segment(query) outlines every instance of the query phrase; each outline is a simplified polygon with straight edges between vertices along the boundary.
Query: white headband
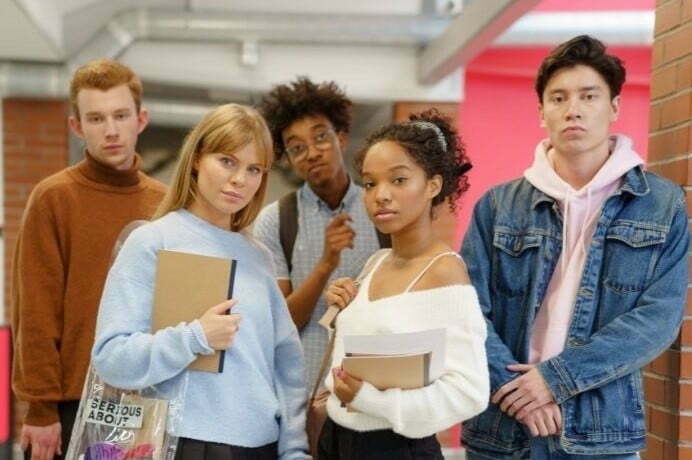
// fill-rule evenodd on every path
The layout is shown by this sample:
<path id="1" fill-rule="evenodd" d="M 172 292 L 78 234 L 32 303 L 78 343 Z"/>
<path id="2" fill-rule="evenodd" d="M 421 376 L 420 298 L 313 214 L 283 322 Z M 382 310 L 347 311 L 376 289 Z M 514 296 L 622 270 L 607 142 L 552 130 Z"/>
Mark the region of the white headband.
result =
<path id="1" fill-rule="evenodd" d="M 447 143 L 443 133 L 441 129 L 435 124 L 431 122 L 422 120 L 418 120 L 410 122 L 411 125 L 426 129 L 432 129 L 435 133 L 441 146 L 443 151 L 447 152 Z"/>

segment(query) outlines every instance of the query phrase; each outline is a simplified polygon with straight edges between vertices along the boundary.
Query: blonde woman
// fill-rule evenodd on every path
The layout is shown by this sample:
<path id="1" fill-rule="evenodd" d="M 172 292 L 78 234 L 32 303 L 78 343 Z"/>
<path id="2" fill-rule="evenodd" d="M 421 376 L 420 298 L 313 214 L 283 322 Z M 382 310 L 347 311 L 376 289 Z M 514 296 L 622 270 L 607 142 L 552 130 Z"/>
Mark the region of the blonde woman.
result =
<path id="1" fill-rule="evenodd" d="M 275 280 L 269 254 L 248 237 L 245 231 L 261 209 L 272 159 L 272 142 L 264 120 L 253 108 L 228 103 L 213 110 L 189 134 L 182 148 L 175 177 L 153 221 L 135 230 L 126 241 L 109 273 L 101 303 L 92 357 L 97 373 L 108 383 L 119 388 L 136 389 L 180 379 L 186 371 L 189 379 L 179 433 L 178 459 L 308 459 L 305 431 L 305 390 L 303 357 L 297 333 Z M 217 257 L 232 258 L 238 261 L 234 289 L 235 299 L 213 306 L 197 320 L 151 334 L 150 327 L 157 253 L 161 248 Z M 225 350 L 224 372 L 219 374 L 187 371 L 187 366 L 199 355 L 210 354 L 216 350 Z"/>

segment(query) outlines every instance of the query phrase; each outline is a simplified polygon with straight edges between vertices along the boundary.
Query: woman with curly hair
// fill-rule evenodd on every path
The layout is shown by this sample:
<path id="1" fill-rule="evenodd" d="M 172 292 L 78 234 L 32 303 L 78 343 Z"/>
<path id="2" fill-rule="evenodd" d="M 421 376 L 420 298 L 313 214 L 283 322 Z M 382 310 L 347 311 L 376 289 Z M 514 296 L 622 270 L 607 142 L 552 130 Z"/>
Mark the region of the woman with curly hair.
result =
<path id="1" fill-rule="evenodd" d="M 474 289 L 470 284 L 463 261 L 450 247 L 432 237 L 434 213 L 440 205 L 454 208 L 456 199 L 468 188 L 467 172 L 470 164 L 459 138 L 447 119 L 433 110 L 409 117 L 410 121 L 384 127 L 369 138 L 366 147 L 356 158 L 365 188 L 364 200 L 369 216 L 380 231 L 391 236 L 392 248 L 378 251 L 364 269 L 365 274 L 358 286 L 350 277 L 337 280 L 328 287 L 327 301 L 343 310 L 337 318 L 331 374 L 327 376 L 326 385 L 331 392 L 327 405 L 328 419 L 321 433 L 319 444 L 320 458 L 337 460 L 395 458 L 420 459 L 442 459 L 441 448 L 434 434 L 479 413 L 486 407 L 489 395 L 489 381 L 484 344 L 486 336 L 485 324 Z M 348 375 L 340 366 L 344 356 L 343 337 L 349 335 L 400 333 L 446 328 L 446 357 L 442 375 L 426 387 L 405 390 L 397 388 L 380 391 L 371 384 Z"/>

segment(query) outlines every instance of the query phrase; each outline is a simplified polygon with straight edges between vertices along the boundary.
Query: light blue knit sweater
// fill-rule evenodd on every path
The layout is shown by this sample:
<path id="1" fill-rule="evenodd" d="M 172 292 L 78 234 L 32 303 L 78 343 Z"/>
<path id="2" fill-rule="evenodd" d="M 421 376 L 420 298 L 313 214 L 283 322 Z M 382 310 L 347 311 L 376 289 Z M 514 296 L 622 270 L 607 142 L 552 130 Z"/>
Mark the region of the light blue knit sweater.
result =
<path id="1" fill-rule="evenodd" d="M 176 435 L 194 439 L 254 448 L 278 440 L 280 459 L 308 459 L 305 429 L 305 371 L 302 352 L 297 332 L 275 280 L 269 254 L 243 234 L 219 229 L 185 210 L 178 210 L 136 229 L 126 241 L 109 273 L 101 301 L 92 360 L 98 374 L 109 384 L 126 389 L 138 389 L 183 377 L 185 371 L 189 373 L 182 423 Z M 223 373 L 217 374 L 185 370 L 198 354 L 211 353 L 199 321 L 164 329 L 151 335 L 150 328 L 157 255 L 159 248 L 238 260 L 233 296 L 240 302 L 232 310 L 243 315 L 240 328 L 232 345 L 226 352 Z"/>

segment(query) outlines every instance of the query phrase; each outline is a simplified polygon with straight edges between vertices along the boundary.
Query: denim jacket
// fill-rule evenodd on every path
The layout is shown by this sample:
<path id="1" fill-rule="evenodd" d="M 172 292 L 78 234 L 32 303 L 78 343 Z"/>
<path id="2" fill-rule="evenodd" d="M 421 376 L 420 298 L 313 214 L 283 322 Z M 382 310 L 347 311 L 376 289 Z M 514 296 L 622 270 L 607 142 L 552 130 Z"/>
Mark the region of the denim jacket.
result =
<path id="1" fill-rule="evenodd" d="M 571 454 L 612 454 L 633 452 L 644 448 L 646 430 L 640 368 L 660 354 L 676 338 L 684 308 L 688 282 L 687 267 L 688 236 L 685 200 L 681 188 L 637 166 L 627 172 L 619 190 L 605 202 L 589 247 L 564 350 L 558 355 L 537 365 L 539 370 L 561 408 L 563 425 L 560 441 L 561 448 Z M 522 178 L 496 187 L 485 194 L 477 204 L 462 247 L 462 253 L 488 325 L 487 351 L 492 393 L 519 375 L 506 369 L 509 364 L 527 362 L 531 327 L 561 253 L 562 219 L 556 201 Z M 494 452 L 496 459 L 528 445 L 528 430 L 519 422 L 501 412 L 498 405 L 490 404 L 486 412 L 464 423 L 465 442 L 478 449 Z"/>

